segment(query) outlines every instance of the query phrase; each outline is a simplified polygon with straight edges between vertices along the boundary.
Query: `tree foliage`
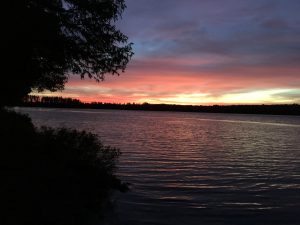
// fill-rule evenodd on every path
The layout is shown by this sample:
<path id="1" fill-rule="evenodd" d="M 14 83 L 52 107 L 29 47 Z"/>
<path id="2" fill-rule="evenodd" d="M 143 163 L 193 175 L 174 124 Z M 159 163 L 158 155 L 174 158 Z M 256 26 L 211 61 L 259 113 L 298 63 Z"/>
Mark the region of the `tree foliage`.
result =
<path id="1" fill-rule="evenodd" d="M 128 62 L 132 55 L 131 43 L 128 43 L 128 38 L 121 31 L 117 29 L 115 23 L 120 17 L 126 6 L 124 0 L 13 0 L 4 2 L 4 7 L 8 12 L 3 20 L 5 32 L 4 39 L 2 46 L 2 53 L 5 57 L 3 68 L 5 66 L 4 77 L 5 86 L 1 90 L 1 105 L 9 103 L 21 98 L 33 89 L 54 91 L 63 89 L 64 85 L 70 74 L 77 74 L 82 78 L 86 77 L 93 78 L 99 81 L 103 80 L 106 73 L 117 74 L 124 71 Z"/>

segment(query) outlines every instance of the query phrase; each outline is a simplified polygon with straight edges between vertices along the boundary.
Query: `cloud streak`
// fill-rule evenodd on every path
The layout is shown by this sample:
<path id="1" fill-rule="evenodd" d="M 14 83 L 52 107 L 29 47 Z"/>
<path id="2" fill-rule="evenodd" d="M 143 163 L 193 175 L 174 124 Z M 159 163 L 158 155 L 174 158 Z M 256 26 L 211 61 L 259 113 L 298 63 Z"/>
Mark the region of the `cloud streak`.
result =
<path id="1" fill-rule="evenodd" d="M 80 98 L 85 101 L 130 102 L 160 102 L 185 104 L 240 103 L 247 101 L 253 103 L 300 103 L 300 1 L 296 0 L 251 0 L 177 0 L 127 0 L 127 8 L 123 16 L 123 20 L 117 23 L 121 30 L 130 37 L 130 41 L 134 42 L 134 48 L 135 54 L 127 69 L 126 73 L 118 77 L 108 75 L 103 83 L 98 84 L 90 81 L 80 81 L 76 78 L 71 79 L 62 95 Z"/>

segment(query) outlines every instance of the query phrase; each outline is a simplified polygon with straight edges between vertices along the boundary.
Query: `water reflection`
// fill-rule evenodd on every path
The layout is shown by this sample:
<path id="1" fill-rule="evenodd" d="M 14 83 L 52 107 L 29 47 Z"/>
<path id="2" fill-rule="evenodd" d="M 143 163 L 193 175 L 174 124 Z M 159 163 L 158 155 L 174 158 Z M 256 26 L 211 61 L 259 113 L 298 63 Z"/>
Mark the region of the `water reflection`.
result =
<path id="1" fill-rule="evenodd" d="M 130 193 L 115 195 L 116 203 L 115 214 L 109 223 L 126 225 L 155 224 L 193 224 L 233 224 L 294 225 L 299 224 L 300 200 L 300 118 L 291 116 L 232 115 L 226 114 L 210 114 L 163 112 L 145 112 L 102 110 L 52 110 L 20 109 L 30 114 L 34 122 L 39 125 L 63 126 L 86 129 L 98 133 L 106 144 L 110 144 L 121 148 L 123 153 L 120 160 L 119 173 L 123 180 L 132 184 Z"/>

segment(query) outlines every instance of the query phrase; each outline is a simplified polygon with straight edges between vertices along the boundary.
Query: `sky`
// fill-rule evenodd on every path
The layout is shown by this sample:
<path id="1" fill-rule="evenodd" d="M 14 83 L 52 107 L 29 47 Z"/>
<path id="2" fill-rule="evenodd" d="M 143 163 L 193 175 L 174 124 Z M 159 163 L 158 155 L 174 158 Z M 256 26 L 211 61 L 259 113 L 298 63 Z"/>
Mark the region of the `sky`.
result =
<path id="1" fill-rule="evenodd" d="M 127 67 L 126 71 L 118 76 L 106 75 L 105 81 L 98 83 L 92 80 L 81 80 L 74 76 L 71 77 L 63 92 L 49 93 L 42 93 L 46 95 L 57 95 L 67 97 L 77 98 L 85 102 L 140 103 L 146 102 L 154 103 L 206 105 L 217 104 L 281 104 L 300 103 L 300 0 L 147 0 L 126 0 L 127 7 L 117 25 L 123 33 L 129 37 L 129 41 L 134 43 L 133 47 L 134 55 Z"/>

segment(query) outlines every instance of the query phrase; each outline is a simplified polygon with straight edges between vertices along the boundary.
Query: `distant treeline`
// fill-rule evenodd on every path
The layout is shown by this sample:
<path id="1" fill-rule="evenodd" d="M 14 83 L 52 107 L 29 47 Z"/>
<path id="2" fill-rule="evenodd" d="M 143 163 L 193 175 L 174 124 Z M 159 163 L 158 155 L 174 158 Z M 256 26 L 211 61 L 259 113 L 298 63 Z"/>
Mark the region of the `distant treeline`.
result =
<path id="1" fill-rule="evenodd" d="M 289 104 L 267 105 L 220 105 L 206 106 L 198 105 L 200 106 L 190 105 L 154 104 L 145 103 L 141 104 L 133 103 L 120 104 L 114 103 L 108 103 L 98 102 L 84 103 L 77 99 L 70 98 L 56 97 L 45 97 L 30 95 L 25 97 L 23 102 L 18 106 L 33 107 L 41 107 L 64 108 L 76 108 L 99 109 L 107 109 L 130 110 L 160 111 L 169 111 L 192 112 L 217 113 L 227 113 L 250 114 L 261 114 L 284 115 L 300 115 L 300 105 L 296 104 Z"/>

